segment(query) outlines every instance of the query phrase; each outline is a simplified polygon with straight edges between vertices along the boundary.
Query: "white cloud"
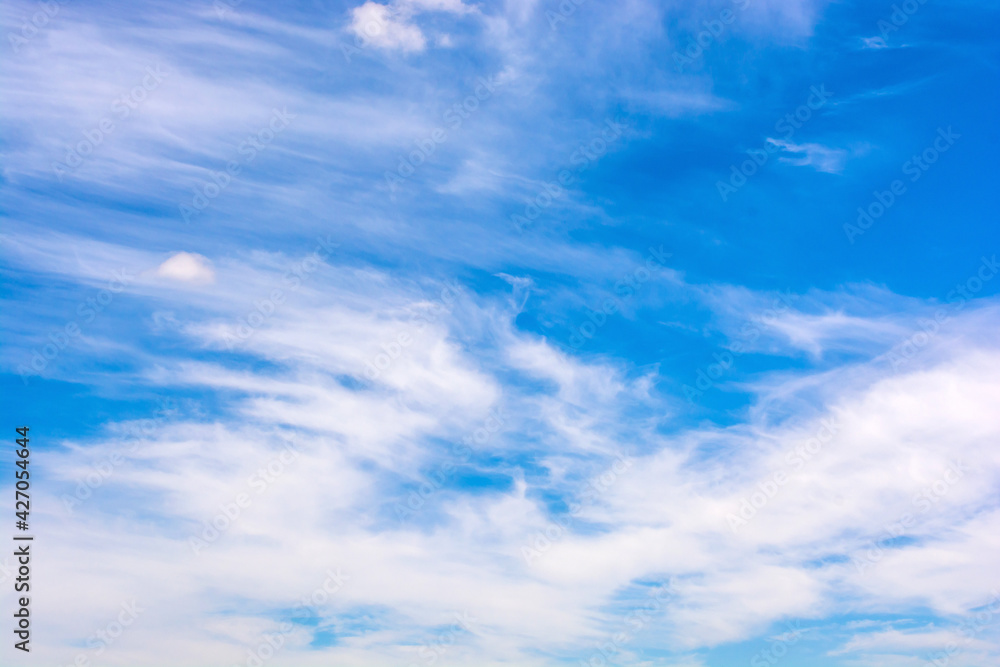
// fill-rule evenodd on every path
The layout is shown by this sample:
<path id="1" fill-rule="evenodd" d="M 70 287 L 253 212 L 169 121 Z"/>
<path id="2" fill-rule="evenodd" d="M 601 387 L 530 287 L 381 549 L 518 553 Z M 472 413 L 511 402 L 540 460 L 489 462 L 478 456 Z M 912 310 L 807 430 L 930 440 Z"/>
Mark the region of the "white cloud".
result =
<path id="1" fill-rule="evenodd" d="M 369 43 L 384 49 L 396 49 L 406 52 L 420 52 L 426 47 L 427 39 L 423 32 L 412 20 L 422 12 L 440 12 L 460 15 L 475 12 L 475 8 L 465 5 L 462 0 L 401 0 L 392 4 L 380 4 L 370 0 L 352 10 L 352 19 L 349 28 L 363 43 Z M 450 47 L 452 43 L 450 36 L 443 33 L 435 36 L 434 41 L 438 46 Z"/>
<path id="2" fill-rule="evenodd" d="M 802 156 L 800 157 L 780 157 L 780 161 L 797 166 L 810 166 L 818 171 L 828 173 L 838 173 L 842 172 L 850 153 L 845 149 L 833 148 L 815 143 L 796 144 L 785 140 L 770 138 L 767 140 L 786 152 Z"/>
<path id="3" fill-rule="evenodd" d="M 866 37 L 862 38 L 863 48 L 868 49 L 883 49 L 888 48 L 886 41 L 881 37 Z"/>
<path id="4" fill-rule="evenodd" d="M 996 310 L 962 311 L 897 378 L 884 366 L 862 361 L 832 374 L 802 373 L 775 402 L 771 415 L 783 413 L 779 400 L 796 405 L 796 419 L 779 423 L 753 413 L 732 428 L 698 427 L 667 436 L 658 428 L 673 406 L 616 363 L 572 358 L 513 327 L 514 308 L 462 293 L 424 325 L 413 319 L 437 301 L 388 276 L 325 264 L 245 342 L 241 352 L 266 362 L 266 371 L 230 366 L 224 353 L 210 363 L 157 357 L 144 377 L 167 390 L 194 387 L 227 398 L 229 409 L 207 422 L 194 415 L 166 422 L 143 440 L 71 516 L 63 514 L 61 498 L 99 462 L 126 447 L 117 434 L 73 444 L 50 462 L 52 481 L 40 506 L 49 507 L 48 588 L 38 592 L 38 614 L 52 624 L 45 653 L 53 663 L 71 662 L 75 638 L 88 636 L 121 600 L 135 596 L 150 611 L 115 648 L 120 664 L 147 664 L 169 645 L 174 664 L 232 663 L 270 622 L 268 610 L 285 609 L 322 582 L 326 568 L 340 567 L 352 580 L 316 612 L 325 628 L 358 609 L 383 609 L 396 620 L 317 651 L 304 627 L 292 633 L 276 664 L 406 664 L 454 610 L 467 610 L 479 620 L 480 633 L 463 636 L 446 656 L 455 664 L 539 664 L 531 650 L 562 650 L 598 641 L 619 619 L 605 606 L 640 579 L 671 579 L 675 599 L 649 626 L 654 638 L 692 649 L 749 638 L 784 618 L 928 608 L 950 615 L 982 604 L 982 589 L 996 584 L 997 512 L 988 510 L 1000 472 L 1000 459 L 991 445 L 1000 435 L 992 408 L 1000 398 L 1000 352 L 990 340 L 957 343 L 966 327 L 987 330 Z M 441 488 L 412 524 L 399 524 L 391 507 L 446 458 L 449 445 L 474 432 L 492 406 L 500 406 L 505 427 L 478 450 L 493 457 L 512 450 L 532 454 L 541 473 L 528 478 L 519 467 L 490 470 L 513 478 L 510 488 L 473 495 Z M 264 255 L 259 265 L 220 265 L 219 296 L 199 302 L 205 311 L 183 310 L 184 297 L 140 281 L 134 295 L 175 303 L 181 331 L 202 345 L 221 347 L 221 331 L 280 282 L 285 263 Z M 955 456 L 973 467 L 912 529 L 913 544 L 890 548 L 880 562 L 862 573 L 830 556 L 855 557 L 936 480 Z M 287 441 L 294 440 L 301 456 L 199 557 L 187 543 Z M 633 464 L 579 513 L 579 520 L 530 566 L 520 550 L 554 525 L 542 496 L 575 497 L 588 479 L 598 479 L 618 451 L 631 455 Z M 790 478 L 738 535 L 731 532 L 725 516 L 780 469 Z M 786 455 L 812 438 L 822 418 L 840 422 L 838 437 L 800 469 L 790 470 Z M 365 376 L 366 363 L 403 333 L 411 335 L 390 366 L 374 379 Z M 857 320 L 816 321 L 817 329 L 880 330 Z M 651 409 L 658 419 L 635 418 L 636 405 Z M 811 382 L 824 385 L 822 393 L 797 392 Z M 756 390 L 766 397 L 771 386 L 764 380 Z"/>
<path id="5" fill-rule="evenodd" d="M 156 270 L 156 275 L 162 278 L 175 281 L 198 284 L 212 283 L 215 279 L 215 273 L 209 260 L 203 256 L 195 253 L 177 252 L 161 264 Z"/>
<path id="6" fill-rule="evenodd" d="M 190 251 L 170 257 L 38 235 L 26 227 L 4 245 L 34 271 L 57 273 L 100 288 L 120 266 L 154 268 L 129 287 L 129 302 L 164 309 L 162 329 L 215 352 L 210 363 L 158 354 L 135 343 L 141 379 L 164 392 L 195 389 L 218 398 L 225 408 L 205 416 L 197 404 L 144 438 L 71 518 L 62 513 L 62 499 L 105 458 L 127 446 L 117 434 L 68 442 L 65 454 L 48 461 L 51 483 L 38 486 L 48 537 L 37 612 L 47 637 L 39 661 L 66 665 L 123 600 L 136 595 L 149 613 L 107 655 L 108 664 L 148 665 L 167 654 L 179 664 L 235 663 L 278 614 L 320 584 L 328 567 L 343 567 L 352 584 L 317 611 L 327 628 L 354 612 L 391 615 L 393 622 L 342 635 L 332 648 L 309 647 L 312 633 L 300 627 L 272 664 L 408 665 L 452 610 L 467 609 L 482 620 L 482 632 L 449 649 L 445 659 L 462 665 L 540 664 L 536 650 L 578 648 L 618 621 L 606 606 L 638 578 L 671 577 L 678 603 L 656 619 L 655 637 L 701 647 L 751 637 L 782 617 L 924 609 L 956 615 L 981 602 L 980 588 L 995 581 L 1000 527 L 995 509 L 999 356 L 995 342 L 976 333 L 996 331 L 997 310 L 967 308 L 895 378 L 870 357 L 917 328 L 907 317 L 934 307 L 882 293 L 816 295 L 769 319 L 758 350 L 785 355 L 848 350 L 860 358 L 827 373 L 805 371 L 764 377 L 748 388 L 759 401 L 734 427 L 675 430 L 677 404 L 651 390 L 651 378 L 613 360 L 574 357 L 513 326 L 518 305 L 464 296 L 420 326 L 413 317 L 430 312 L 435 298 L 382 271 L 324 264 L 295 292 L 281 278 L 296 258 L 264 252 L 212 264 Z M 6 68 L 4 87 L 21 98 L 4 113 L 29 134 L 7 169 L 15 178 L 44 172 L 80 136 L 79 118 L 97 119 L 176 43 L 191 47 L 184 59 L 166 60 L 169 77 L 141 109 L 145 122 L 120 125 L 73 178 L 119 188 L 122 174 L 178 181 L 220 170 L 241 140 L 287 98 L 298 117 L 286 153 L 309 168 L 288 176 L 307 179 L 338 159 L 357 161 L 371 148 L 411 144 L 441 117 L 408 118 L 397 96 L 326 99 L 300 86 L 196 69 L 198 49 L 211 45 L 210 58 L 307 60 L 275 39 L 242 37 L 170 23 L 137 31 L 142 49 L 65 15 L 35 52 Z M 476 450 L 499 458 L 513 450 L 529 462 L 469 468 L 512 478 L 511 488 L 468 495 L 444 488 L 426 504 L 424 520 L 400 526 L 390 509 L 405 484 L 418 485 L 454 444 L 475 431 L 493 405 L 504 409 L 505 429 Z M 976 466 L 913 531 L 914 544 L 893 547 L 863 576 L 824 557 L 857 554 L 960 454 Z M 845 423 L 843 435 L 772 500 L 737 538 L 723 518 L 831 414 Z M 203 557 L 193 557 L 186 540 L 231 499 L 286 438 L 297 442 L 302 456 Z M 630 471 L 589 506 L 534 567 L 524 564 L 519 548 L 553 525 L 545 499 L 571 496 L 619 450 L 635 457 Z M 507 251 L 522 263 L 572 275 L 618 277 L 630 253 L 537 243 Z M 428 0 L 390 6 L 369 2 L 356 9 L 387 23 L 376 46 L 416 53 L 430 41 L 414 21 L 420 11 L 468 12 L 461 2 Z M 235 364 L 225 349 L 225 336 L 279 285 L 287 298 L 239 349 L 257 365 Z M 668 93 L 630 99 L 639 106 L 669 115 L 719 108 L 708 94 Z M 825 146 L 787 144 L 790 162 L 823 170 L 843 167 Z M 543 88 L 507 97 L 539 103 L 539 138 L 555 127 L 569 156 L 582 133 L 548 124 Z M 264 189 L 272 202 L 302 204 L 294 185 L 259 184 L 250 168 L 230 188 Z M 476 137 L 501 136 L 483 113 L 483 129 L 462 139 L 478 165 L 503 165 Z M 451 192 L 489 192 L 495 173 L 479 168 L 451 181 Z M 257 21 L 264 30 L 329 44 L 335 33 Z M 789 20 L 805 29 L 813 24 L 815 3 L 787 2 Z M 503 244 L 457 244 L 471 265 Z M 179 247 L 169 224 L 147 231 L 158 247 Z M 366 362 L 391 352 L 395 360 L 374 379 L 365 376 Z M 216 285 L 181 295 L 160 279 Z M 387 235 L 408 244 L 407 230 L 379 221 Z M 559 143 L 543 139 L 536 153 L 548 157 Z M 623 26 L 629 38 L 658 21 Z M 672 288 L 687 296 L 700 290 L 677 280 Z M 403 350 L 390 352 L 401 333 L 409 334 Z M 504 277 L 524 293 L 526 281 Z M 126 72 L 111 65 L 142 62 Z M 742 300 L 729 316 L 748 312 Z"/>
<path id="7" fill-rule="evenodd" d="M 425 48 L 426 40 L 422 32 L 417 26 L 407 22 L 407 16 L 391 6 L 370 1 L 352 10 L 352 20 L 350 29 L 356 36 L 373 44 L 378 47 L 388 49 L 398 49 L 404 51 L 420 51 Z"/>

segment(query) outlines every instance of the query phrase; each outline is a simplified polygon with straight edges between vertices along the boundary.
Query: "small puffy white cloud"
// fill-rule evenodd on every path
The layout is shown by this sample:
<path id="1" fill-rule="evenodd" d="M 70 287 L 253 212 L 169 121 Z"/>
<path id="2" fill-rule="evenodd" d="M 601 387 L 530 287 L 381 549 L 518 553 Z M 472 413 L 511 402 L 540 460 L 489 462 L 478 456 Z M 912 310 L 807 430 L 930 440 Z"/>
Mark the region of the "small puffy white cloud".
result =
<path id="1" fill-rule="evenodd" d="M 214 282 L 215 274 L 210 262 L 207 258 L 199 254 L 184 252 L 178 252 L 162 263 L 156 270 L 156 275 L 160 277 L 181 282 L 202 284 Z"/>
<path id="2" fill-rule="evenodd" d="M 403 51 L 420 51 L 425 48 L 426 40 L 420 29 L 416 26 L 406 22 L 406 18 L 395 8 L 369 1 L 353 10 L 350 30 L 362 40 L 366 40 L 377 47 L 389 49 L 399 49 Z"/>
<path id="3" fill-rule="evenodd" d="M 352 10 L 352 19 L 350 30 L 359 38 L 378 47 L 388 49 L 397 49 L 408 52 L 422 51 L 426 47 L 427 39 L 419 27 L 409 21 L 416 15 L 427 11 L 457 14 L 466 14 L 475 10 L 459 0 L 400 0 L 398 3 L 385 5 L 370 1 Z M 447 47 L 453 46 L 449 35 L 443 34 L 435 37 L 434 41 L 438 46 Z"/>

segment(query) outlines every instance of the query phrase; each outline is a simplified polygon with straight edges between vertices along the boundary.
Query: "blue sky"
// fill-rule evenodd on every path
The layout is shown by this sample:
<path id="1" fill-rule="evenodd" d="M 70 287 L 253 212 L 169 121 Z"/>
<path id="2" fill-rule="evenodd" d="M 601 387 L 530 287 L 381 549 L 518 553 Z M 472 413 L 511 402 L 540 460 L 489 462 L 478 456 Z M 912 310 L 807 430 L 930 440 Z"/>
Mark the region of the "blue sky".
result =
<path id="1" fill-rule="evenodd" d="M 330 2 L 53 3 L 4 4 L 1 231 L 3 424 L 32 427 L 33 529 L 41 544 L 35 596 L 36 660 L 59 665 L 387 665 L 912 666 L 978 667 L 1000 661 L 998 329 L 1000 314 L 996 191 L 998 7 L 986 1 L 881 3 L 763 0 L 694 3 L 417 0 Z M 4 665 L 27 662 L 4 644 Z"/>

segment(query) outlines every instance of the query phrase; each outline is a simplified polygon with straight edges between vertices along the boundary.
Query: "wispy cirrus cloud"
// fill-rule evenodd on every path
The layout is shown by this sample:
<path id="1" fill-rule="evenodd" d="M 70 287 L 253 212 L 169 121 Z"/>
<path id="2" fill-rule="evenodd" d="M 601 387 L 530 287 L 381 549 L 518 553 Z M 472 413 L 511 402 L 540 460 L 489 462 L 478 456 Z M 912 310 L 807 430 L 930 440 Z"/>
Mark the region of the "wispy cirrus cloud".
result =
<path id="1" fill-rule="evenodd" d="M 487 7 L 453 0 L 367 1 L 278 9 L 249 1 L 104 8 L 64 5 L 0 73 L 4 105 L 3 379 L 12 383 L 10 420 L 45 432 L 36 496 L 46 578 L 31 604 L 46 638 L 35 654 L 45 664 L 68 664 L 133 599 L 143 612 L 100 656 L 112 665 L 244 664 L 268 636 L 283 639 L 269 665 L 577 664 L 605 652 L 609 661 L 719 667 L 786 641 L 790 621 L 804 629 L 790 650 L 836 664 L 908 664 L 956 637 L 996 585 L 997 538 L 997 307 L 984 168 L 991 120 L 962 105 L 987 77 L 991 10 L 971 3 L 943 19 L 929 3 L 908 27 L 932 33 L 951 57 L 920 48 L 856 49 L 875 29 L 875 8 L 801 0 L 705 5 L 513 2 Z M 912 153 L 942 118 L 970 138 L 913 186 L 859 248 L 843 242 L 842 224 Z M 714 170 L 737 148 L 771 141 L 786 168 L 765 168 L 725 210 L 718 207 Z M 837 94 L 796 141 L 765 138 L 824 81 Z M 1000 649 L 984 630 L 950 664 L 989 665 Z M 690 39 L 704 42 L 697 66 L 677 72 L 669 56 Z M 3 27 L 17 32 L 36 5 L 5 5 Z M 545 204 L 530 230 L 511 229 L 511 214 Z M 178 208 L 210 195 L 211 203 L 187 221 Z M 385 185 L 402 164 L 411 169 L 402 188 Z M 155 428 L 134 429 L 145 414 L 156 414 Z M 0 662 L 21 664 L 7 644 Z"/>
<path id="2" fill-rule="evenodd" d="M 828 173 L 838 173 L 842 172 L 848 159 L 849 153 L 846 149 L 834 148 L 815 143 L 798 144 L 793 142 L 770 138 L 767 140 L 784 152 L 793 156 L 783 155 L 779 157 L 779 161 L 796 166 L 806 166 L 811 167 L 817 171 Z"/>
<path id="3" fill-rule="evenodd" d="M 376 664 L 408 659 L 407 638 L 429 633 L 452 609 L 470 609 L 483 631 L 461 637 L 454 656 L 528 657 L 540 646 L 563 653 L 617 622 L 608 605 L 637 581 L 668 579 L 677 601 L 653 621 L 658 639 L 643 638 L 636 647 L 670 646 L 682 660 L 688 652 L 752 637 L 783 618 L 922 605 L 949 614 L 978 604 L 979 581 L 991 581 L 995 512 L 986 503 L 1000 467 L 986 445 L 997 433 L 989 412 L 1000 355 L 989 343 L 958 347 L 956 334 L 944 334 L 904 375 L 893 375 L 875 361 L 862 361 L 835 374 L 800 372 L 800 388 L 766 400 L 796 405 L 795 417 L 776 423 L 750 421 L 730 428 L 689 428 L 668 436 L 657 431 L 680 404 L 650 391 L 649 380 L 616 363 L 579 361 L 514 327 L 510 306 L 466 293 L 433 323 L 418 327 L 410 314 L 424 299 L 385 275 L 357 273 L 330 260 L 240 349 L 270 369 L 252 372 L 228 354 L 206 362 L 133 340 L 150 358 L 135 380 L 153 391 L 204 390 L 227 398 L 228 409 L 208 422 L 198 419 L 195 401 L 144 441 L 72 517 L 52 516 L 64 536 L 52 549 L 92 563 L 87 550 L 117 543 L 112 522 L 154 520 L 172 530 L 156 535 L 130 528 L 130 552 L 149 556 L 112 559 L 106 572 L 87 570 L 99 591 L 69 602 L 66 611 L 87 618 L 128 590 L 159 614 L 156 626 L 137 626 L 118 655 L 139 662 L 163 630 L 194 614 L 206 617 L 205 632 L 192 634 L 187 649 L 223 661 L 240 646 L 217 623 L 236 629 L 257 616 L 278 624 L 288 591 L 305 588 L 334 563 L 352 578 L 335 600 L 317 609 L 318 625 L 297 626 L 286 648 L 298 663 L 340 659 Z M 222 351 L 222 333 L 247 304 L 281 281 L 282 261 L 216 263 L 216 293 L 195 310 L 183 309 L 189 297 L 138 282 L 132 298 L 179 313 L 177 335 Z M 424 469 L 435 469 L 450 456 L 448 445 L 475 431 L 491 408 L 502 409 L 505 428 L 473 453 L 418 517 L 400 527 L 392 511 Z M 854 563 L 883 529 L 909 509 L 913 495 L 933 483 L 956 456 L 971 467 L 963 480 L 907 533 L 910 542 L 885 548 L 879 562 L 859 573 Z M 189 544 L 259 468 L 279 454 L 282 442 L 292 442 L 299 455 L 204 551 L 193 552 Z M 579 513 L 576 526 L 530 565 L 520 556 L 578 496 L 582 484 L 624 453 L 633 464 Z M 117 450 L 114 435 L 71 444 L 51 467 L 68 494 L 88 462 Z M 364 363 L 402 333 L 412 336 L 377 380 L 366 379 Z M 280 558 L 297 564 L 264 589 L 246 587 L 257 567 Z M 943 553 L 963 554 L 963 571 L 979 573 L 960 587 L 952 577 L 932 574 Z M 197 584 L 180 592 L 157 585 L 183 572 L 214 582 L 210 599 Z M 345 635 L 347 618 L 372 607 L 386 620 Z M 815 454 L 809 444 L 821 422 L 833 420 L 836 435 Z M 337 633 L 338 643 L 321 651 L 311 646 L 320 631 Z M 311 547 L 290 553 L 282 545 L 291 531 Z M 482 480 L 475 494 L 456 482 L 472 476 Z M 509 606 L 511 589 L 535 611 Z M 223 611 L 238 599 L 256 614 Z M 40 593 L 38 607 L 53 615 L 55 603 Z M 511 465 L 511 455 L 533 461 L 529 469 Z M 754 392 L 767 397 L 771 380 L 765 377 Z M 49 576 L 79 577 L 81 565 Z M 857 315 L 849 326 L 876 330 Z M 135 517 L 119 516 L 125 498 Z M 925 406 L 915 420 L 910 405 Z M 248 567 L 232 567 L 236 554 Z M 885 470 L 904 471 L 887 481 Z M 862 650 L 857 640 L 843 650 Z"/>

